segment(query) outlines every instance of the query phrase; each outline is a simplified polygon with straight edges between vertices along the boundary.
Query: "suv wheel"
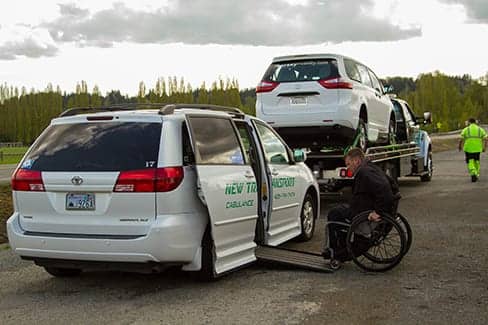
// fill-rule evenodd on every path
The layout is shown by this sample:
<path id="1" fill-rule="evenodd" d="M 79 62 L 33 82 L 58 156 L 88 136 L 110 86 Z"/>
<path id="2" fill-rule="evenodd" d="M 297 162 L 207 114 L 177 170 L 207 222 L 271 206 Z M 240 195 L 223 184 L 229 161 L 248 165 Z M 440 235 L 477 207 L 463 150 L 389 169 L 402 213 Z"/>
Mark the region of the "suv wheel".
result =
<path id="1" fill-rule="evenodd" d="M 81 273 L 81 269 L 64 268 L 52 267 L 44 267 L 45 270 L 51 275 L 57 277 L 72 277 L 77 276 Z"/>
<path id="2" fill-rule="evenodd" d="M 367 136 L 366 125 L 363 119 L 359 119 L 359 123 L 357 131 L 356 147 L 359 147 L 364 152 L 366 152 L 368 144 L 368 140 Z"/>
<path id="3" fill-rule="evenodd" d="M 395 144 L 397 143 L 396 138 L 396 124 L 394 119 L 390 119 L 388 130 L 388 144 L 390 145 Z"/>

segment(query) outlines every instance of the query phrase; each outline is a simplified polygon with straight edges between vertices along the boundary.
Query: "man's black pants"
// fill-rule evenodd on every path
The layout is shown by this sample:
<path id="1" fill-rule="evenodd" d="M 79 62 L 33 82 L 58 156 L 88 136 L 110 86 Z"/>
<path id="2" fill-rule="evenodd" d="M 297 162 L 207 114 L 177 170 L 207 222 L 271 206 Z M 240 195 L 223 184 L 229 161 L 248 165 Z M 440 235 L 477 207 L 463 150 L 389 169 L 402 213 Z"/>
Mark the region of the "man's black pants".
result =
<path id="1" fill-rule="evenodd" d="M 341 204 L 331 209 L 327 217 L 329 222 L 327 225 L 329 244 L 329 248 L 332 249 L 333 254 L 332 258 L 341 261 L 347 261 L 353 259 L 347 248 L 347 234 L 349 230 L 349 227 L 354 217 L 351 212 L 350 206 L 346 204 Z M 353 256 L 360 256 L 371 247 L 371 241 L 364 236 L 356 234 L 354 237 L 354 243 L 351 248 Z M 337 222 L 344 223 L 344 225 L 335 223 L 332 222 Z"/>
<path id="2" fill-rule="evenodd" d="M 350 259 L 349 255 L 347 251 L 346 240 L 348 229 L 352 219 L 351 212 L 349 205 L 345 204 L 340 204 L 329 211 L 327 218 L 329 223 L 327 224 L 329 247 L 333 252 L 333 257 L 338 260 L 342 260 L 344 261 Z M 329 222 L 340 222 L 348 225 L 342 225 Z"/>

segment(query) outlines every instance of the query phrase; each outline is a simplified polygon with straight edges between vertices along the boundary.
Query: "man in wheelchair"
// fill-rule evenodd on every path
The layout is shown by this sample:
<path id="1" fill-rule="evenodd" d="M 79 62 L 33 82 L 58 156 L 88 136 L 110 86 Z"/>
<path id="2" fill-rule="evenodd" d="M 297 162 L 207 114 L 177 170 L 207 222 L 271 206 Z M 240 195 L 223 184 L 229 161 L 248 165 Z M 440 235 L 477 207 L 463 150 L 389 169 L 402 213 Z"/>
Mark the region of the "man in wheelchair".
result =
<path id="1" fill-rule="evenodd" d="M 352 188 L 352 198 L 349 204 L 342 204 L 335 207 L 329 212 L 326 230 L 328 234 L 328 246 L 322 253 L 324 258 L 341 263 L 352 259 L 367 252 L 369 248 L 385 238 L 393 227 L 392 223 L 381 222 L 389 216 L 394 216 L 400 196 L 396 182 L 384 173 L 382 169 L 367 160 L 361 148 L 353 148 L 344 157 L 346 166 L 353 173 L 354 177 Z M 348 233 L 352 223 L 354 227 L 354 245 L 348 244 Z"/>

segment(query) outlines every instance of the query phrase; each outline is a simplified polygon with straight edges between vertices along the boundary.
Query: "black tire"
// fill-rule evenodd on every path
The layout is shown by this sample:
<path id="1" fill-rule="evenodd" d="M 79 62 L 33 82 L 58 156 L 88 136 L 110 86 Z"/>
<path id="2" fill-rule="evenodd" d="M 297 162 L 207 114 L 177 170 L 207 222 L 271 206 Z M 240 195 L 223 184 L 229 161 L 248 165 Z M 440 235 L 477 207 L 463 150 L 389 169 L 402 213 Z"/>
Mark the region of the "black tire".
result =
<path id="1" fill-rule="evenodd" d="M 82 271 L 81 269 L 66 268 L 50 267 L 44 267 L 45 271 L 49 273 L 51 275 L 57 277 L 74 277 L 80 275 Z"/>
<path id="2" fill-rule="evenodd" d="M 413 236 L 411 227 L 406 217 L 405 217 L 399 213 L 397 213 L 396 220 L 397 222 L 404 231 L 405 236 L 406 240 L 403 255 L 406 255 L 410 249 L 413 240 Z"/>
<path id="3" fill-rule="evenodd" d="M 433 166 L 432 151 L 430 150 L 429 149 L 427 161 L 427 165 L 425 166 L 424 167 L 424 171 L 428 171 L 427 172 L 426 174 L 421 176 L 420 179 L 423 182 L 427 182 L 431 181 L 433 173 Z"/>
<path id="4" fill-rule="evenodd" d="M 357 140 L 356 147 L 360 148 L 364 152 L 366 152 L 368 145 L 368 139 L 367 134 L 366 125 L 363 119 L 361 118 L 360 117 L 358 125 L 357 134 L 358 139 Z"/>
<path id="5" fill-rule="evenodd" d="M 202 241 L 202 254 L 201 259 L 202 257 L 201 263 L 202 265 L 200 270 L 195 273 L 196 278 L 201 281 L 211 281 L 215 280 L 216 276 L 215 271 L 215 256 L 214 243 L 211 234 L 210 225 L 208 225 L 203 236 Z"/>
<path id="6" fill-rule="evenodd" d="M 300 218 L 301 226 L 301 234 L 295 239 L 298 241 L 304 242 L 312 239 L 314 232 L 315 228 L 316 216 L 317 211 L 316 204 L 314 198 L 310 193 L 306 193 L 305 197 L 302 205 Z"/>
<path id="7" fill-rule="evenodd" d="M 372 222 L 368 220 L 368 212 L 355 217 L 347 234 L 347 248 L 355 264 L 365 271 L 374 272 L 385 272 L 395 267 L 402 259 L 404 255 L 406 240 L 404 231 L 401 227 L 395 220 L 388 216 L 383 216 L 379 222 Z"/>
<path id="8" fill-rule="evenodd" d="M 392 145 L 397 143 L 396 128 L 396 123 L 394 119 L 390 119 L 388 130 L 388 145 Z"/>

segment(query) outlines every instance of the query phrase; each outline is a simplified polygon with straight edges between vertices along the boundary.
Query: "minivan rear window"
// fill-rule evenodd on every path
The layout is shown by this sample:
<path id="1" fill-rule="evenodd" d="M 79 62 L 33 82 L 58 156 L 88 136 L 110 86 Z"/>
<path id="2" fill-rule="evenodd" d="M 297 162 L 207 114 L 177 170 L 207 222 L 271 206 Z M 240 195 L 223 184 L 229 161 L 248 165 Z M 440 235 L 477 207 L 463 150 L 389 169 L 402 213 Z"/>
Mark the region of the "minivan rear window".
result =
<path id="1" fill-rule="evenodd" d="M 265 73 L 262 81 L 281 82 L 317 81 L 318 80 L 335 78 L 339 77 L 337 65 L 337 61 L 334 59 L 323 59 L 319 60 L 305 60 L 277 63 L 272 63 Z"/>
<path id="2" fill-rule="evenodd" d="M 88 123 L 53 125 L 46 129 L 22 163 L 21 168 L 42 171 L 117 171 L 132 170 L 156 167 L 158 155 L 162 123 L 121 122 L 104 122 L 102 123 Z"/>

